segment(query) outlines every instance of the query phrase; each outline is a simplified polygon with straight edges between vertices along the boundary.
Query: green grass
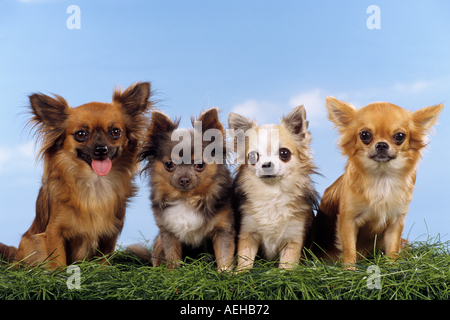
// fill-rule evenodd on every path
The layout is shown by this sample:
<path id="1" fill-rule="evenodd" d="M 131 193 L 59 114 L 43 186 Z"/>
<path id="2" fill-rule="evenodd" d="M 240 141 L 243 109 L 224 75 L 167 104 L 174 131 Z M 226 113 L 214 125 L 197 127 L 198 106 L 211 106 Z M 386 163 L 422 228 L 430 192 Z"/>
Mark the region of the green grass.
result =
<path id="1" fill-rule="evenodd" d="M 94 299 L 139 299 L 162 300 L 173 299 L 194 300 L 270 300 L 316 299 L 323 300 L 349 300 L 434 299 L 450 299 L 450 242 L 441 242 L 438 238 L 422 242 L 414 242 L 409 250 L 396 262 L 391 262 L 381 253 L 357 263 L 356 271 L 346 270 L 339 264 L 326 264 L 310 259 L 292 271 L 280 270 L 271 263 L 259 260 L 251 271 L 236 274 L 230 272 L 218 273 L 214 264 L 205 262 L 201 260 L 189 261 L 177 270 L 170 270 L 163 266 L 155 268 L 147 266 L 119 249 L 111 259 L 111 266 L 105 266 L 95 262 L 83 262 L 78 264 L 81 272 L 79 289 L 69 289 L 67 283 L 72 273 L 67 273 L 66 268 L 50 271 L 40 268 L 18 268 L 3 264 L 0 268 L 0 299 L 64 300 L 69 299 L 87 300 Z M 380 268 L 381 289 L 369 289 L 367 284 L 370 276 L 367 270 L 373 264 Z"/>

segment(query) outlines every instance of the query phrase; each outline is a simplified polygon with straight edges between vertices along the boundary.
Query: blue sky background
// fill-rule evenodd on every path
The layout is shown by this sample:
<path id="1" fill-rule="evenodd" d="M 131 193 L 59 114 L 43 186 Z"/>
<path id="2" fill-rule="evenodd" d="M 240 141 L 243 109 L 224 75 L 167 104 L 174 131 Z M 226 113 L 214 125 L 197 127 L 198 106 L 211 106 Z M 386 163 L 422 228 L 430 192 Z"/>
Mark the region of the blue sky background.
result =
<path id="1" fill-rule="evenodd" d="M 0 3 L 0 241 L 15 246 L 34 218 L 35 202 L 40 185 L 42 164 L 35 161 L 36 151 L 34 138 L 26 127 L 28 95 L 34 92 L 61 94 L 73 107 L 92 101 L 110 102 L 114 86 L 125 87 L 137 81 L 151 81 L 159 108 L 172 117 L 183 116 L 182 124 L 189 127 L 191 114 L 198 115 L 203 108 L 214 107 L 221 109 L 221 120 L 226 124 L 228 113 L 232 111 L 254 118 L 260 123 L 276 123 L 296 105 L 305 104 L 310 123 L 316 164 L 323 175 L 314 177 L 320 194 L 343 173 L 345 162 L 336 146 L 337 134 L 325 115 L 325 96 L 332 95 L 360 107 L 375 101 L 388 101 L 411 110 L 450 101 L 450 1 L 338 1 L 196 0 L 138 1 L 122 0 L 96 1 L 8 0 Z M 450 150 L 447 138 L 450 134 L 448 105 L 446 105 L 420 166 L 415 190 L 403 235 L 411 240 L 422 240 L 439 235 L 447 241 L 450 230 L 450 205 L 448 161 Z M 118 243 L 127 244 L 153 239 L 157 233 L 148 198 L 149 192 L 144 179 L 137 177 L 140 192 L 128 208 L 125 226 Z M 366 22 L 371 14 L 365 12 L 373 3 L 381 9 L 381 29 L 367 29 Z M 81 29 L 68 29 L 66 23 L 71 14 L 65 13 L 70 5 L 78 5 L 81 11 Z"/>

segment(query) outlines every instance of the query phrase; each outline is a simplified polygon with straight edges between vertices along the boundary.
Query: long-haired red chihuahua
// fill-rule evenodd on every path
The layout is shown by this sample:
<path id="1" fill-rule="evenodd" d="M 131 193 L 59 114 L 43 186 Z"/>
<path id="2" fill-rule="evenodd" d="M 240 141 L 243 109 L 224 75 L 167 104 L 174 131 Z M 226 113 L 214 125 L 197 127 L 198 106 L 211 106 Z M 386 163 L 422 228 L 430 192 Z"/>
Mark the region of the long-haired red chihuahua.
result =
<path id="1" fill-rule="evenodd" d="M 326 101 L 330 120 L 336 125 L 340 133 L 339 145 L 343 153 L 348 159 L 344 174 L 337 179 L 324 193 L 319 210 L 314 222 L 315 246 L 314 251 L 316 256 L 336 260 L 342 255 L 342 262 L 351 268 L 358 258 L 379 248 L 383 248 L 388 256 L 395 259 L 402 246 L 402 231 L 413 193 L 417 169 L 422 150 L 427 145 L 427 133 L 431 130 L 443 108 L 442 104 L 424 108 L 415 112 L 411 112 L 392 104 L 384 102 L 372 103 L 360 109 L 329 96 Z"/>
<path id="2" fill-rule="evenodd" d="M 136 158 L 142 137 L 148 123 L 145 113 L 151 107 L 150 98 L 150 83 L 137 83 L 122 91 L 115 89 L 111 103 L 91 102 L 72 109 L 61 96 L 50 97 L 43 94 L 34 94 L 29 97 L 32 117 L 29 123 L 36 128 L 41 141 L 40 157 L 45 161 L 42 182 L 36 204 L 36 216 L 30 228 L 22 237 L 18 250 L 13 247 L 0 244 L 0 254 L 9 261 L 19 261 L 29 264 L 34 264 L 49 261 L 47 267 L 52 268 L 95 256 L 108 255 L 114 251 L 117 238 L 123 226 L 127 201 L 134 194 L 136 189 L 132 181 L 139 168 Z"/>

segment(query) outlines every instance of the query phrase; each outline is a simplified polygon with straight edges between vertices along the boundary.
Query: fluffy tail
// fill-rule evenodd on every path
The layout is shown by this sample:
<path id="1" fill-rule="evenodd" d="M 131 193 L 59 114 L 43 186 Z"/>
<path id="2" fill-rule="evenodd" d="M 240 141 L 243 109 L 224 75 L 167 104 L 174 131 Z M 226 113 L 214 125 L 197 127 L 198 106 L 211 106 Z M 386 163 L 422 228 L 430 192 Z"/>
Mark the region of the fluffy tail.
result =
<path id="1" fill-rule="evenodd" d="M 150 262 L 152 258 L 152 255 L 150 251 L 144 246 L 140 244 L 135 244 L 128 246 L 125 251 L 133 254 L 141 260 L 145 262 Z"/>
<path id="2" fill-rule="evenodd" d="M 18 250 L 16 247 L 12 246 L 8 246 L 2 243 L 0 243 L 0 260 L 5 260 L 3 261 L 11 262 L 13 261 Z"/>

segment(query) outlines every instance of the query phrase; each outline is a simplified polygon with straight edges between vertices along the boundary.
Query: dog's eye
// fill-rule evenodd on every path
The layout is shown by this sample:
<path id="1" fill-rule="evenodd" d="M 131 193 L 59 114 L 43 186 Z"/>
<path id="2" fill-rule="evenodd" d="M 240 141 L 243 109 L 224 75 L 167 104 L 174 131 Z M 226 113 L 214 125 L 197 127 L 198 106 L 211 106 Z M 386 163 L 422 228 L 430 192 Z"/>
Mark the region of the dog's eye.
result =
<path id="1" fill-rule="evenodd" d="M 281 148 L 279 151 L 279 157 L 282 161 L 286 162 L 286 161 L 290 160 L 291 156 L 291 153 L 289 149 L 285 148 Z"/>
<path id="2" fill-rule="evenodd" d="M 250 164 L 254 165 L 258 162 L 259 158 L 259 156 L 258 152 L 254 151 L 253 151 L 248 154 L 248 159 Z"/>
<path id="3" fill-rule="evenodd" d="M 119 139 L 121 137 L 122 133 L 122 131 L 118 128 L 115 128 L 111 129 L 109 133 L 112 138 L 115 139 Z"/>
<path id="4" fill-rule="evenodd" d="M 204 163 L 200 163 L 198 164 L 194 164 L 194 167 L 196 171 L 200 172 L 204 170 L 206 166 L 205 165 Z"/>
<path id="5" fill-rule="evenodd" d="M 169 160 L 165 162 L 164 165 L 165 169 L 170 172 L 173 172 L 175 169 L 175 164 L 170 160 Z"/>
<path id="6" fill-rule="evenodd" d="M 361 141 L 365 144 L 369 144 L 372 140 L 372 134 L 370 132 L 366 131 L 362 131 L 361 133 L 360 131 L 360 137 Z"/>
<path id="7" fill-rule="evenodd" d="M 400 132 L 396 133 L 393 137 L 393 138 L 397 145 L 398 145 L 402 144 L 405 140 L 406 138 L 406 134 L 402 132 Z"/>
<path id="8" fill-rule="evenodd" d="M 78 130 L 80 131 L 76 131 L 74 135 L 75 140 L 79 142 L 83 142 L 87 140 L 88 136 L 89 135 L 87 131 L 83 130 Z"/>

